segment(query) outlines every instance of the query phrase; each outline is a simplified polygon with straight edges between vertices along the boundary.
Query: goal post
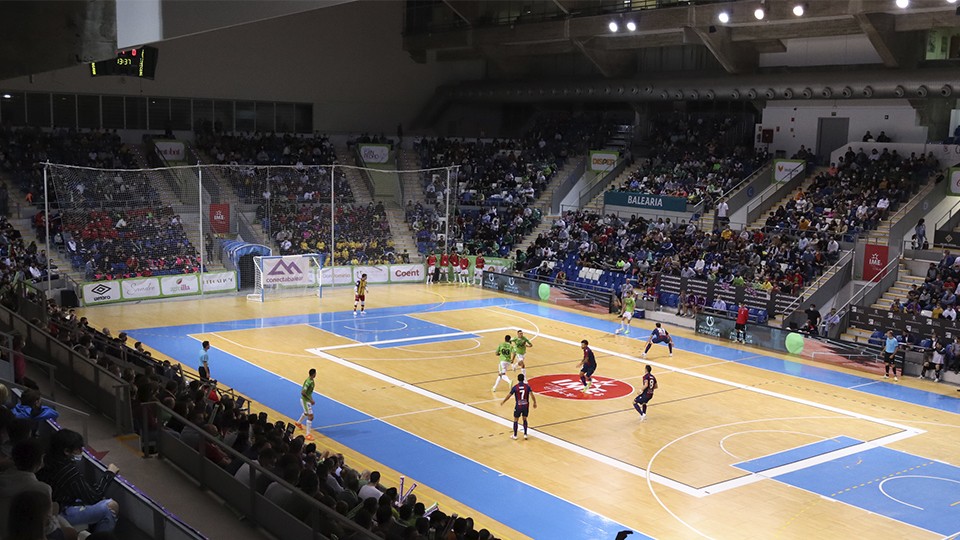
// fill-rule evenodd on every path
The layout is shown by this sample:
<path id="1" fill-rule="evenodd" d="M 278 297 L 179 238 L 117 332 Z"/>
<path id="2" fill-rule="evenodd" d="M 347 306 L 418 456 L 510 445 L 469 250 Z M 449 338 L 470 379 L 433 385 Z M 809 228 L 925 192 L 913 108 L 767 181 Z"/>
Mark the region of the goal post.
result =
<path id="1" fill-rule="evenodd" d="M 248 300 L 262 302 L 273 298 L 304 297 L 313 296 L 322 297 L 322 281 L 323 257 L 318 254 L 301 254 L 297 255 L 271 256 L 254 256 L 255 282 L 254 292 L 247 295 Z"/>

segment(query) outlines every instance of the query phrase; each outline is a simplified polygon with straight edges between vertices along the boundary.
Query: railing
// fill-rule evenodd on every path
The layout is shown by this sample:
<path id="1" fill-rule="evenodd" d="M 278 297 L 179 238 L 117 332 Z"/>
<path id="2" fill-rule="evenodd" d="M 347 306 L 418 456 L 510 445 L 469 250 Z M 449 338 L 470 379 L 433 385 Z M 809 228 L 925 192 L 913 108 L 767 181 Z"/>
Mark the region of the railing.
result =
<path id="1" fill-rule="evenodd" d="M 157 418 L 163 415 L 177 420 L 198 433 L 201 449 L 208 445 L 214 445 L 232 459 L 247 465 L 249 469 L 249 480 L 247 486 L 205 456 L 203 452 L 185 445 L 179 438 L 161 427 L 154 431 L 144 430 L 141 436 L 143 448 L 154 448 L 158 455 L 176 465 L 205 489 L 215 493 L 231 506 L 240 512 L 252 523 L 258 525 L 276 537 L 288 540 L 312 540 L 325 537 L 321 533 L 324 520 L 338 523 L 351 538 L 375 540 L 377 536 L 329 508 L 322 503 L 225 444 L 202 429 L 158 402 L 143 403 L 143 426 L 149 426 L 149 412 Z M 302 510 L 302 516 L 293 516 L 284 508 L 278 506 L 257 491 L 256 486 L 260 478 L 265 478 L 289 491 L 294 506 Z"/>
<path id="2" fill-rule="evenodd" d="M 853 261 L 854 250 L 846 250 L 839 258 L 837 262 L 827 269 L 815 280 L 804 289 L 804 291 L 816 291 L 829 280 L 842 271 L 842 267 Z M 800 306 L 808 295 L 804 295 L 802 290 L 800 295 L 792 302 L 783 308 L 778 314 L 782 315 L 786 318 L 793 314 Z"/>
<path id="3" fill-rule="evenodd" d="M 841 318 L 841 323 L 839 326 L 842 332 L 849 326 L 849 310 L 850 306 L 857 305 L 864 301 L 867 297 L 867 295 L 872 293 L 879 288 L 885 290 L 891 286 L 897 279 L 899 275 L 899 269 L 900 257 L 894 257 L 879 271 L 877 275 L 880 279 L 867 283 L 846 302 L 840 307 L 836 309 Z"/>
<path id="4" fill-rule="evenodd" d="M 764 172 L 771 164 L 773 158 L 768 158 L 768 160 L 759 165 L 756 170 L 729 189 L 726 192 L 722 193 L 720 197 L 729 199 L 731 195 L 738 191 L 751 182 L 756 179 L 756 177 Z"/>
<path id="5" fill-rule="evenodd" d="M 561 211 L 561 205 L 562 201 L 583 175 L 586 169 L 587 157 L 581 157 L 579 162 L 567 176 L 556 187 L 553 193 L 550 205 L 551 213 L 556 213 Z"/>
<path id="6" fill-rule="evenodd" d="M 81 429 L 85 441 L 89 441 L 88 433 L 89 431 L 89 422 L 90 414 L 84 411 L 74 408 L 53 400 L 53 386 L 51 386 L 51 398 L 41 396 L 41 399 L 44 404 L 51 406 L 58 411 L 65 410 L 77 415 L 80 417 Z M 31 389 L 27 387 L 9 380 L 0 378 L 0 382 L 12 390 L 16 389 L 22 392 Z M 51 384 L 54 382 L 51 379 Z"/>
<path id="7" fill-rule="evenodd" d="M 934 232 L 939 230 L 944 227 L 950 222 L 960 209 L 960 198 L 958 198 L 956 203 L 949 209 L 947 213 L 944 217 L 937 221 L 934 227 Z"/>
<path id="8" fill-rule="evenodd" d="M 578 195 L 578 206 L 582 208 L 601 192 L 603 191 L 603 187 L 622 173 L 626 166 L 626 161 L 621 159 L 617 163 L 614 168 L 604 174 L 598 173 L 592 182 L 585 188 L 580 191 Z"/>

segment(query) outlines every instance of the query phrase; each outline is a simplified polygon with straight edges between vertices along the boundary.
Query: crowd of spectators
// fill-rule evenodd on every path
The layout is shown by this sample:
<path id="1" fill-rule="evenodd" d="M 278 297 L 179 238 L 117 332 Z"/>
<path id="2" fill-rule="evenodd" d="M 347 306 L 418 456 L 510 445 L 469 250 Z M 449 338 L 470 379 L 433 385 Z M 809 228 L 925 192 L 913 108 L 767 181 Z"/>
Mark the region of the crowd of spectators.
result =
<path id="1" fill-rule="evenodd" d="M 651 135 L 651 156 L 643 160 L 640 166 L 618 185 L 610 186 L 612 191 L 624 191 L 683 198 L 690 204 L 695 205 L 707 200 L 707 207 L 712 208 L 719 197 L 753 172 L 770 158 L 765 152 L 755 152 L 743 141 L 738 140 L 734 133 L 737 127 L 736 118 L 731 116 L 714 117 L 708 116 L 694 117 L 678 113 L 674 113 L 657 118 L 653 123 Z"/>
<path id="2" fill-rule="evenodd" d="M 206 153 L 214 164 L 231 165 L 221 173 L 231 182 L 240 199 L 248 203 L 265 200 L 276 200 L 292 202 L 325 202 L 330 200 L 330 165 L 336 163 L 335 149 L 327 137 L 318 134 L 311 136 L 254 132 L 238 134 L 197 133 L 196 146 Z M 342 173 L 338 173 L 334 179 L 337 204 L 353 202 L 353 195 Z M 283 166 L 271 168 L 258 167 Z"/>
<path id="3" fill-rule="evenodd" d="M 347 264 L 375 264 L 395 262 L 400 256 L 395 251 L 383 202 L 371 202 L 366 205 L 349 205 L 336 207 L 334 216 L 336 244 L 334 248 L 335 262 Z M 319 207 L 311 205 L 289 203 L 273 205 L 269 218 L 274 239 L 281 255 L 308 253 L 329 253 L 331 236 L 329 207 Z"/>
<path id="4" fill-rule="evenodd" d="M 14 286 L 22 281 L 39 282 L 48 278 L 48 260 L 46 251 L 38 248 L 37 244 L 33 241 L 25 245 L 20 232 L 9 223 L 5 216 L 0 216 L 0 297 L 6 297 L 11 294 Z M 58 269 L 51 265 L 49 277 L 55 280 L 58 276 Z"/>
<path id="5" fill-rule="evenodd" d="M 85 281 L 92 281 L 198 272 L 202 270 L 198 251 L 186 235 L 181 218 L 170 206 L 121 209 L 85 210 L 65 210 L 52 216 L 50 222 L 53 244 L 62 249 L 75 269 L 83 271 Z M 42 237 L 46 229 L 45 214 L 41 211 L 35 215 L 33 224 L 38 236 Z"/>
<path id="6" fill-rule="evenodd" d="M 541 117 L 522 137 L 515 139 L 477 139 L 473 141 L 453 138 L 421 139 L 414 144 L 420 166 L 424 169 L 457 165 L 450 175 L 450 197 L 456 210 L 456 221 L 450 228 L 451 242 L 467 246 L 467 251 L 506 254 L 511 252 L 514 245 L 540 223 L 539 210 L 530 208 L 570 156 L 583 154 L 592 149 L 601 148 L 614 133 L 614 124 L 597 117 L 584 115 L 573 118 Z M 422 175 L 425 202 L 407 202 L 406 219 L 413 228 L 421 254 L 433 251 L 443 242 L 445 208 L 448 195 L 447 174 L 443 171 L 430 171 Z"/>
<path id="7" fill-rule="evenodd" d="M 949 250 L 945 250 L 942 258 L 939 263 L 931 262 L 925 274 L 923 285 L 912 285 L 907 295 L 906 301 L 902 303 L 897 298 L 892 302 L 889 310 L 894 313 L 904 313 L 920 315 L 938 319 L 957 320 L 957 285 L 960 281 L 960 258 L 953 254 Z"/>

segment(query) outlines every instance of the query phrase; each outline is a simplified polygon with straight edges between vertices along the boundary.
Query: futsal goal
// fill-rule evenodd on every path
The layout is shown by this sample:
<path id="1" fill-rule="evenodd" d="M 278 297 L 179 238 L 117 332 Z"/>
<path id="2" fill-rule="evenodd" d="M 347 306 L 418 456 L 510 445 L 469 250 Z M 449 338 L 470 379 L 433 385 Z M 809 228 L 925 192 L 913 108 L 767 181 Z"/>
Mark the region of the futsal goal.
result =
<path id="1" fill-rule="evenodd" d="M 322 297 L 322 281 L 323 257 L 318 254 L 302 254 L 298 255 L 272 256 L 254 256 L 255 282 L 255 290 L 247 295 L 248 300 L 261 302 L 275 298 L 314 296 Z"/>

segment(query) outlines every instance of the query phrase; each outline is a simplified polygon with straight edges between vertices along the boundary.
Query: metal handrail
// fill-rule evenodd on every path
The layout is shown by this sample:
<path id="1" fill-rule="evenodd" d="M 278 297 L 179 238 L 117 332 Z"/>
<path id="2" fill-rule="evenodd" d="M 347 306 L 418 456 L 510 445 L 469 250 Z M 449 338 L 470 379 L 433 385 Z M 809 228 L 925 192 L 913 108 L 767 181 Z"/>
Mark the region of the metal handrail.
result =
<path id="1" fill-rule="evenodd" d="M 953 218 L 957 211 L 960 206 L 960 199 L 958 199 L 956 203 L 950 208 L 945 216 L 935 223 L 934 232 L 938 230 L 942 227 Z"/>
<path id="2" fill-rule="evenodd" d="M 766 197 L 768 196 L 768 192 L 774 192 L 782 186 L 778 183 L 772 183 L 753 199 L 752 201 L 747 204 L 746 211 L 748 215 L 753 210 L 757 208 L 761 205 L 766 202 Z"/>
<path id="3" fill-rule="evenodd" d="M 848 262 L 846 259 L 852 260 L 854 250 L 847 250 L 840 257 L 836 263 L 827 269 L 812 283 L 807 286 L 804 290 L 805 291 L 815 287 L 819 288 L 821 281 L 825 281 L 833 277 L 840 269 L 844 265 Z M 790 304 L 783 308 L 782 314 L 787 315 L 798 309 L 806 296 L 801 290 L 801 294 L 796 297 Z M 829 273 L 833 270 L 836 270 L 831 274 Z"/>
<path id="4" fill-rule="evenodd" d="M 720 195 L 721 198 L 729 198 L 734 193 L 740 190 L 746 184 L 752 181 L 770 165 L 773 159 L 771 156 L 749 175 L 736 184 L 728 190 Z"/>
<path id="5" fill-rule="evenodd" d="M 895 257 L 884 266 L 877 274 L 878 279 L 876 281 L 872 281 L 865 285 L 844 304 L 839 308 L 837 309 L 838 313 L 843 313 L 852 305 L 858 303 L 864 299 L 867 293 L 871 291 L 878 286 L 883 278 L 887 276 L 890 272 L 891 267 L 895 264 L 899 265 L 900 259 Z"/>

